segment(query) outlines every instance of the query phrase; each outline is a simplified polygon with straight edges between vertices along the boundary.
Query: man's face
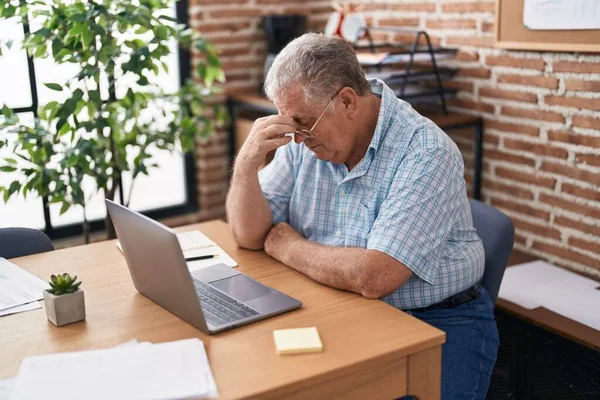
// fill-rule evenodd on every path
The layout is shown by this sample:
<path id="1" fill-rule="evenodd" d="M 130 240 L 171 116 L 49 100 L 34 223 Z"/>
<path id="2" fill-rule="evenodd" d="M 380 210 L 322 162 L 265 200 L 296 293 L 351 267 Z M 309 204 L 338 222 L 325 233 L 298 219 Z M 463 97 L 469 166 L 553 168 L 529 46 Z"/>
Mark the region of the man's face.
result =
<path id="1" fill-rule="evenodd" d="M 339 93 L 332 93 L 332 98 L 328 98 L 321 106 L 313 106 L 305 102 L 302 88 L 295 87 L 287 90 L 275 99 L 275 104 L 282 115 L 292 117 L 297 125 L 297 130 L 302 132 L 294 135 L 295 143 L 303 143 L 321 160 L 337 163 L 344 163 L 349 153 L 350 141 L 348 140 L 351 133 L 348 129 L 348 120 L 343 112 L 343 105 L 339 97 Z"/>

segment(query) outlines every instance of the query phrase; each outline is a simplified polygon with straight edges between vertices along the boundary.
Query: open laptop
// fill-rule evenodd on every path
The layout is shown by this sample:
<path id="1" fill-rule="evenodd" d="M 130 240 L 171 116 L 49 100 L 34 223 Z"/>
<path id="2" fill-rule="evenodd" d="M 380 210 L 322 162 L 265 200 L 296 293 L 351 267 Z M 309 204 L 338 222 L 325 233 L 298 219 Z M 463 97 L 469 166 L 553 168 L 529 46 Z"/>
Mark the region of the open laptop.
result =
<path id="1" fill-rule="evenodd" d="M 224 264 L 220 264 L 190 272 L 187 265 L 177 238 L 173 230 L 149 218 L 106 199 L 106 206 L 115 227 L 135 288 L 142 294 L 169 311 L 207 334 L 213 334 L 301 307 L 301 302 L 278 291 L 260 283 Z"/>

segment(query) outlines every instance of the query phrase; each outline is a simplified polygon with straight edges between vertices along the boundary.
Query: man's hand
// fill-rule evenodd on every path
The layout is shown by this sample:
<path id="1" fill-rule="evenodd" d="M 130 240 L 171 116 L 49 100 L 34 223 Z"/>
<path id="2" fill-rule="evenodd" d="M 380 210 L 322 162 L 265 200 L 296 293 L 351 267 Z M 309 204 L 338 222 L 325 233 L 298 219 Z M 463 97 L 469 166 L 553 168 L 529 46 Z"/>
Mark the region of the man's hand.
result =
<path id="1" fill-rule="evenodd" d="M 290 142 L 293 138 L 289 136 L 283 136 L 287 133 L 295 132 L 296 128 L 294 120 L 290 117 L 279 115 L 258 118 L 254 123 L 252 128 L 238 155 L 236 162 L 236 168 L 240 162 L 243 164 L 243 168 L 257 171 L 263 163 L 267 154 L 271 151 L 276 149 Z"/>
<path id="2" fill-rule="evenodd" d="M 287 248 L 296 241 L 304 238 L 288 224 L 282 222 L 274 226 L 270 231 L 265 241 L 265 252 L 277 260 L 284 262 L 283 257 L 288 253 Z"/>

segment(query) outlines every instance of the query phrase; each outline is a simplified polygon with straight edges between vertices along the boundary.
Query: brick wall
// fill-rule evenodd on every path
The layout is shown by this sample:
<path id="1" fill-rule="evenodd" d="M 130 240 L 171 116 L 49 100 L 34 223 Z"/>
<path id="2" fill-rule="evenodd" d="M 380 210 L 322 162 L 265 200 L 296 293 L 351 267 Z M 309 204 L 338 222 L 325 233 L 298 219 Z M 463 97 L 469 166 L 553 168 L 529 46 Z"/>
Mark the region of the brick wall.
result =
<path id="1" fill-rule="evenodd" d="M 411 1 L 390 0 L 369 2 L 365 14 L 371 24 L 426 28 L 436 43 L 461 49 L 449 64 L 461 68 L 451 86 L 460 90 L 458 98 L 450 102 L 453 109 L 482 116 L 485 120 L 485 156 L 483 191 L 484 200 L 507 213 L 517 227 L 516 248 L 549 260 L 557 264 L 600 277 L 600 55 L 501 50 L 493 47 L 494 1 L 451 1 L 445 0 Z M 274 13 L 299 13 L 308 15 L 310 30 L 321 32 L 331 11 L 328 1 L 240 0 L 223 2 L 218 0 L 190 0 L 192 26 L 202 32 L 222 50 L 222 60 L 228 77 L 227 90 L 254 89 L 259 85 L 265 53 L 264 34 L 260 26 L 260 15 Z M 206 213 L 222 214 L 227 172 L 227 134 L 221 131 L 214 141 L 199 150 L 199 196 Z M 466 131 L 453 134 L 464 154 L 467 167 L 471 165 L 471 144 Z M 386 38 L 398 41 L 410 40 L 405 34 Z"/>

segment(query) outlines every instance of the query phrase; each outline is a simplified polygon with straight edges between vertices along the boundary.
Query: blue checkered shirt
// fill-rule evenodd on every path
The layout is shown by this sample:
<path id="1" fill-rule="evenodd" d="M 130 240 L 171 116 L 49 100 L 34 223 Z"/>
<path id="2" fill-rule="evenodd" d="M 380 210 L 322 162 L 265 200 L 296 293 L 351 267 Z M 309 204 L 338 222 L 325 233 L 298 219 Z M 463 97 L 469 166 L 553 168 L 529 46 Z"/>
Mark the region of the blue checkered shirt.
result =
<path id="1" fill-rule="evenodd" d="M 463 175 L 464 166 L 462 156 L 454 142 L 435 124 L 415 111 L 408 103 L 397 98 L 391 89 L 381 81 L 371 80 L 372 92 L 382 99 L 375 132 L 367 152 L 362 160 L 349 172 L 345 165 L 320 160 L 305 146 L 292 142 L 278 149 L 273 161 L 259 172 L 259 182 L 273 214 L 273 224 L 286 221 L 305 238 L 328 246 L 356 247 L 379 250 L 399 261 L 413 272 L 412 277 L 394 292 L 381 299 L 399 309 L 412 309 L 434 304 L 475 284 L 482 277 L 484 265 L 484 250 L 473 226 Z"/>

